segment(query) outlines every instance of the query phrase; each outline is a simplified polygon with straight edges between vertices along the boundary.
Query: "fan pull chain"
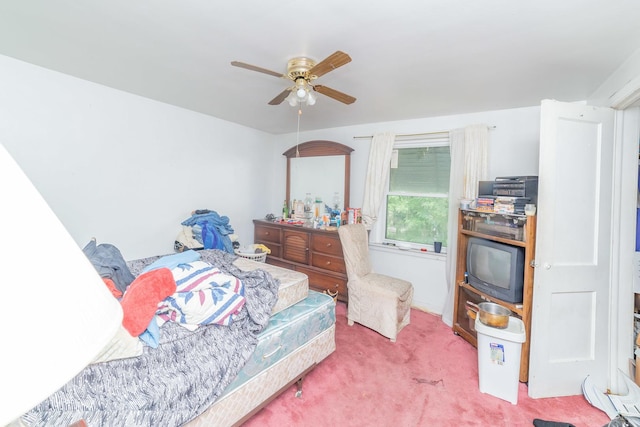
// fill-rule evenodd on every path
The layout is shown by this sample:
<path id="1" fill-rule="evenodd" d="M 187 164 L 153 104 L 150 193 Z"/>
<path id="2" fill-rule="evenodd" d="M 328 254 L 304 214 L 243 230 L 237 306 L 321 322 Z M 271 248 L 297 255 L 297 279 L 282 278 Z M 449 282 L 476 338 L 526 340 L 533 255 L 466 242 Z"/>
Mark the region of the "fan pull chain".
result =
<path id="1" fill-rule="evenodd" d="M 296 157 L 300 157 L 299 148 L 298 150 L 299 145 L 299 141 L 300 123 L 300 118 L 302 114 L 302 109 L 301 104 L 298 110 L 297 127 L 297 132 L 296 151 Z"/>

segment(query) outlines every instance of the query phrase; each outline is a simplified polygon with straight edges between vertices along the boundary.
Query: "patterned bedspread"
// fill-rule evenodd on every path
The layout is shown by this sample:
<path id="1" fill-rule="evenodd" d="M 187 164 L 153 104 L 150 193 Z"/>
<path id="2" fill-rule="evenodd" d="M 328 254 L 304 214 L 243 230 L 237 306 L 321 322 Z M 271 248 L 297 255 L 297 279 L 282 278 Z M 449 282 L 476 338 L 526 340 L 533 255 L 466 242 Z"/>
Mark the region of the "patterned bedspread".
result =
<path id="1" fill-rule="evenodd" d="M 238 373 L 252 354 L 257 344 L 256 335 L 265 328 L 277 299 L 278 281 L 264 270 L 243 271 L 231 264 L 236 256 L 217 250 L 205 250 L 200 252 L 203 260 L 241 279 L 245 287 L 246 303 L 231 326 L 208 325 L 191 332 L 173 322 L 163 325 L 159 348 L 145 347 L 143 356 L 90 365 L 59 390 L 26 414 L 22 419 L 32 426 L 66 426 L 82 418 L 91 426 L 179 426 L 194 418 L 211 405 Z M 137 276 L 143 268 L 160 257 L 152 257 L 128 263 L 132 273 Z M 43 349 L 43 363 L 46 363 L 46 349 Z"/>

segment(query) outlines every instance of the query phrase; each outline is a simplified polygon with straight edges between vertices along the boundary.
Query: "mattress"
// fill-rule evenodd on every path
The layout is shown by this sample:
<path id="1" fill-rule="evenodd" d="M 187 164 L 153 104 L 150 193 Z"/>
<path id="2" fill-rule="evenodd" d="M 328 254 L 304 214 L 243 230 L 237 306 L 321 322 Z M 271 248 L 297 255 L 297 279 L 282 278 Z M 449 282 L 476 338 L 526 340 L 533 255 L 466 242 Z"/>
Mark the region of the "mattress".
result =
<path id="1" fill-rule="evenodd" d="M 244 385 L 223 395 L 201 415 L 187 423 L 185 427 L 224 427 L 238 425 L 257 412 L 272 396 L 276 395 L 302 376 L 301 374 L 309 370 L 335 351 L 335 324 L 331 327 L 266 370 L 245 382 Z"/>
<path id="2" fill-rule="evenodd" d="M 302 301 L 290 307 L 271 317 L 268 325 L 258 336 L 258 344 L 254 352 L 240 372 L 222 394 L 225 395 L 238 387 L 262 371 L 267 369 L 291 353 L 297 348 L 305 344 L 335 324 L 335 304 L 332 298 L 325 294 L 313 291 L 309 291 L 308 297 Z"/>
<path id="3" fill-rule="evenodd" d="M 275 278 L 280 279 L 280 286 L 278 292 L 278 299 L 272 313 L 274 315 L 291 306 L 303 300 L 307 297 L 309 290 L 308 278 L 306 274 L 264 263 L 262 263 L 239 257 L 232 264 L 243 270 L 248 271 L 257 269 L 261 269 L 267 271 Z"/>

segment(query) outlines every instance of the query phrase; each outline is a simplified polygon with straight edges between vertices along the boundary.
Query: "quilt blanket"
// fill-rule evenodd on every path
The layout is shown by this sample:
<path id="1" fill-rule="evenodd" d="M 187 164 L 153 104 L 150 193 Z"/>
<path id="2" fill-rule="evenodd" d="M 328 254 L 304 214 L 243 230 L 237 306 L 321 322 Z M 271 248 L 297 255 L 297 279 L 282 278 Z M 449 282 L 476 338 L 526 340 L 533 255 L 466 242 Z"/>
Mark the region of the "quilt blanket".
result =
<path id="1" fill-rule="evenodd" d="M 196 417 L 212 404 L 239 372 L 253 352 L 257 343 L 257 334 L 265 328 L 277 299 L 278 281 L 264 270 L 242 271 L 232 264 L 236 257 L 220 250 L 204 250 L 201 259 L 240 279 L 245 287 L 246 302 L 230 326 L 213 325 L 203 326 L 192 332 L 175 323 L 168 323 L 163 326 L 158 348 L 145 347 L 143 356 L 90 365 L 63 387 L 22 417 L 29 426 L 66 426 L 82 418 L 90 426 L 179 426 Z M 131 272 L 137 276 L 143 268 L 160 257 L 152 257 L 128 263 Z M 46 363 L 46 349 L 43 349 L 43 363 Z"/>

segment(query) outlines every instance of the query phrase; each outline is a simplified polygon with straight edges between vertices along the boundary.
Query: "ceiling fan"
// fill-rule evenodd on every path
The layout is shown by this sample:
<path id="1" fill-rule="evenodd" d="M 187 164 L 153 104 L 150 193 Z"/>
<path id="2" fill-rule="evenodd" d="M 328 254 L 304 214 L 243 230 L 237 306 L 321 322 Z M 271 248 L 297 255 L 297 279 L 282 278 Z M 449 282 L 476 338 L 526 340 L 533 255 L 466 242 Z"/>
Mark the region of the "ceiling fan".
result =
<path id="1" fill-rule="evenodd" d="M 280 73 L 256 66 L 237 61 L 232 61 L 230 65 L 271 75 L 276 77 L 288 79 L 293 81 L 294 85 L 286 89 L 270 101 L 268 105 L 278 105 L 286 99 L 293 106 L 305 101 L 309 106 L 316 102 L 312 90 L 346 104 L 351 104 L 356 101 L 356 98 L 331 88 L 322 85 L 312 84 L 315 79 L 350 62 L 351 59 L 349 55 L 341 51 L 337 51 L 318 63 L 311 59 L 306 57 L 297 57 L 288 61 L 287 70 L 286 74 Z"/>

